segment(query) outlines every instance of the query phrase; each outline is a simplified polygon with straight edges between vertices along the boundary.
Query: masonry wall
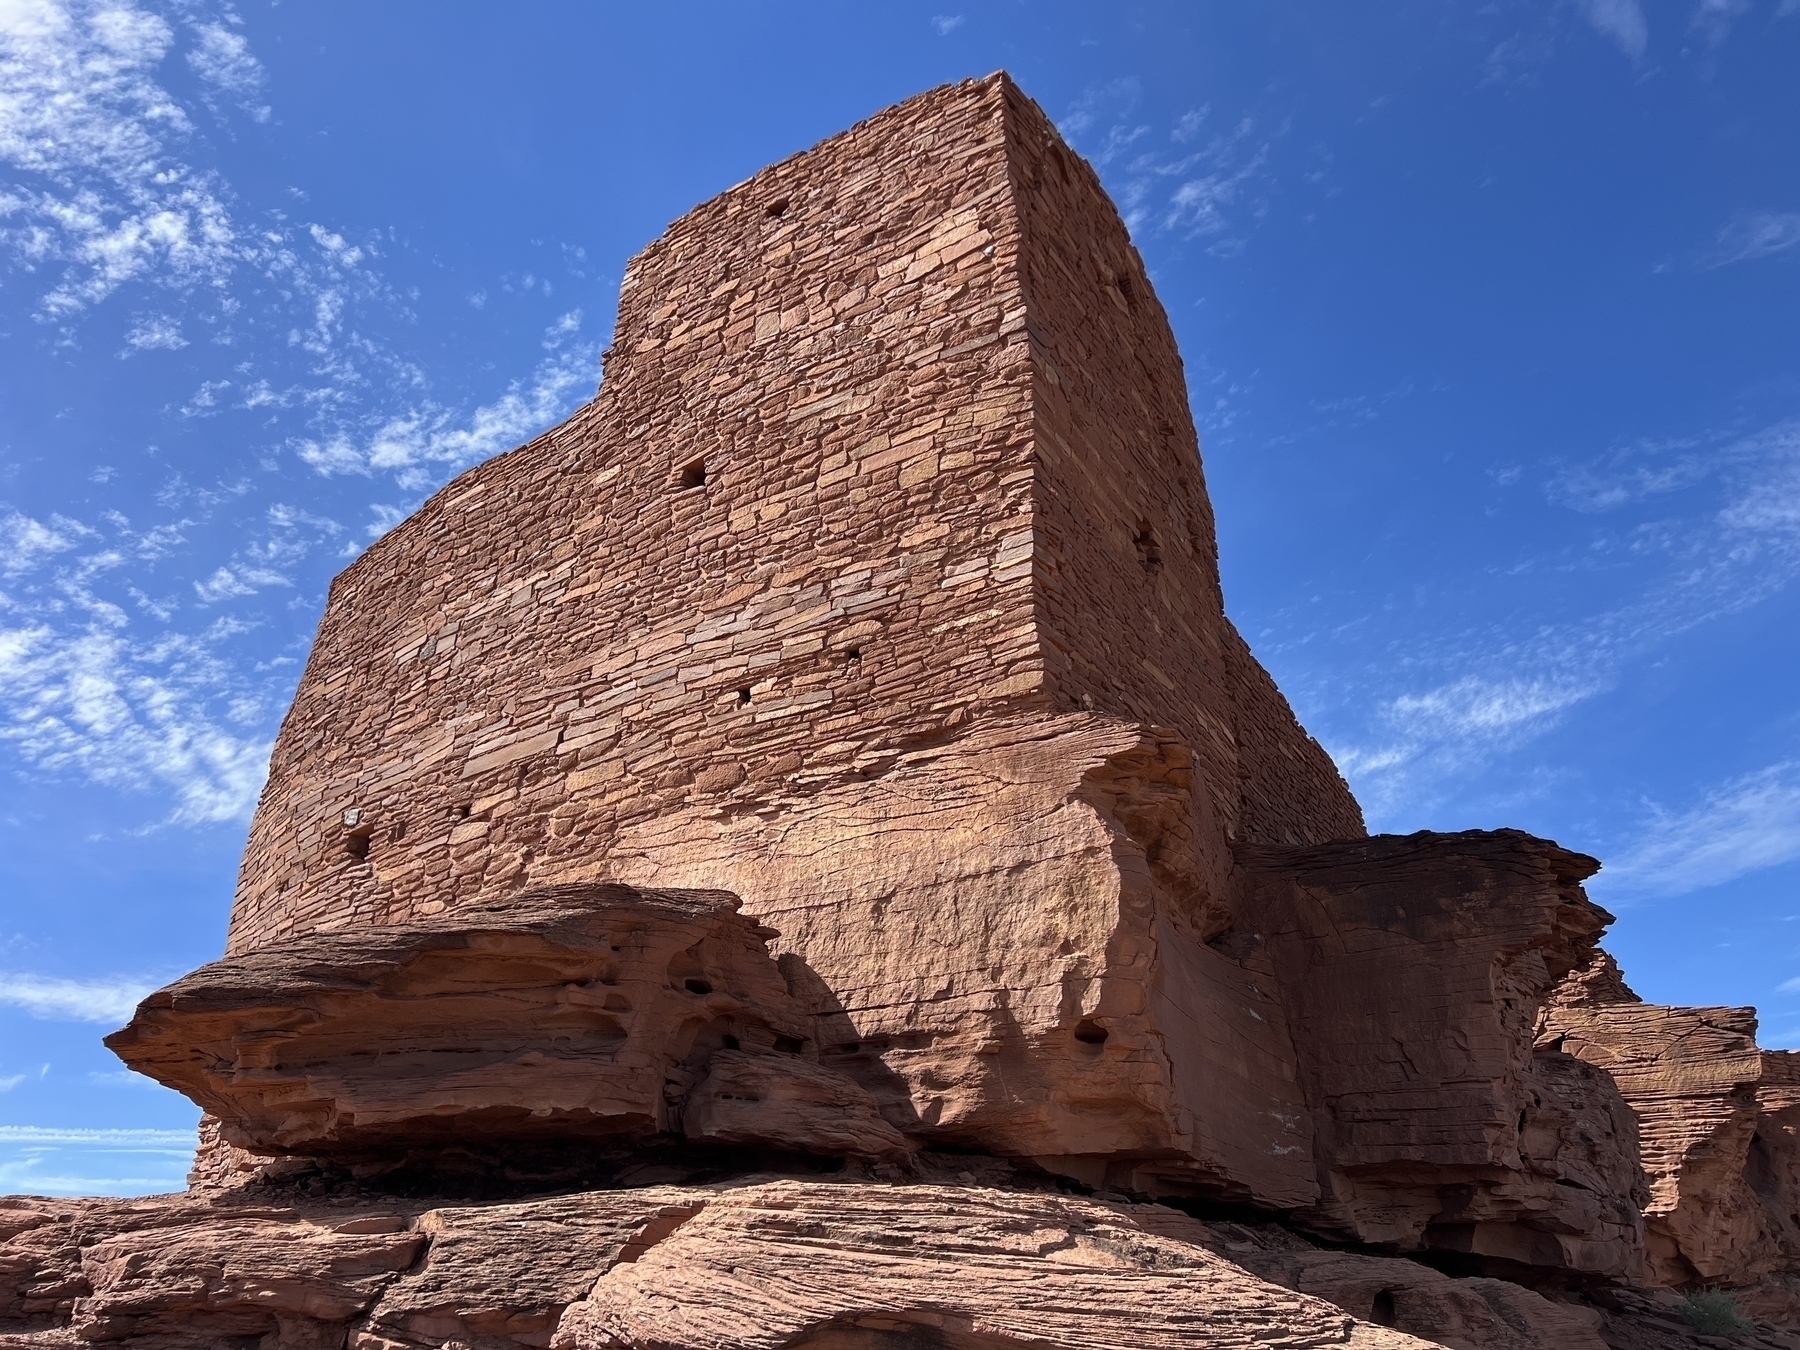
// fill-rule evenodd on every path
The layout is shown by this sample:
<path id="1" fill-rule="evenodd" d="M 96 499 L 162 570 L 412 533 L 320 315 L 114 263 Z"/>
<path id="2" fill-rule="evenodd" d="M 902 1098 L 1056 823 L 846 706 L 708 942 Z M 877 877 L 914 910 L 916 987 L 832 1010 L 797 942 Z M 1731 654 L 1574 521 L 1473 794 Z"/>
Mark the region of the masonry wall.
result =
<path id="1" fill-rule="evenodd" d="M 459 477 L 337 579 L 308 669 L 280 737 L 246 854 L 230 942 L 236 952 L 318 924 L 391 921 L 519 884 L 576 856 L 600 863 L 618 827 L 697 799 L 746 800 L 811 776 L 843 774 L 885 745 L 944 735 L 981 706 L 1038 698 L 1042 666 L 1030 613 L 1029 378 L 997 81 L 936 89 L 766 171 L 685 216 L 630 264 L 601 395 L 551 433 Z"/>
<path id="2" fill-rule="evenodd" d="M 1361 813 L 1331 761 L 1299 726 L 1288 705 L 1224 615 L 1213 517 L 1188 404 L 1184 370 L 1171 328 L 1124 226 L 1093 170 L 1067 147 L 1038 107 L 1014 87 L 1009 95 L 1033 378 L 1034 495 L 1040 544 L 1038 603 L 1046 663 L 1058 701 L 1175 728 L 1192 747 L 1210 851 L 1229 868 L 1227 843 L 1311 843 L 1363 834 Z"/>
<path id="3" fill-rule="evenodd" d="M 1362 832 L 1354 801 L 1222 616 L 1211 519 L 1174 340 L 1118 218 L 1096 180 L 1031 102 L 999 75 L 922 94 L 755 176 L 678 220 L 628 266 L 601 393 L 559 428 L 458 478 L 340 576 L 274 758 L 245 858 L 229 946 L 236 953 L 312 927 L 400 920 L 549 877 L 609 875 L 609 850 L 635 824 L 688 811 L 760 813 L 881 771 L 900 751 L 955 739 L 982 717 L 1090 708 L 1176 729 L 1193 747 L 1205 877 L 1219 891 L 1232 839 L 1318 839 Z"/>

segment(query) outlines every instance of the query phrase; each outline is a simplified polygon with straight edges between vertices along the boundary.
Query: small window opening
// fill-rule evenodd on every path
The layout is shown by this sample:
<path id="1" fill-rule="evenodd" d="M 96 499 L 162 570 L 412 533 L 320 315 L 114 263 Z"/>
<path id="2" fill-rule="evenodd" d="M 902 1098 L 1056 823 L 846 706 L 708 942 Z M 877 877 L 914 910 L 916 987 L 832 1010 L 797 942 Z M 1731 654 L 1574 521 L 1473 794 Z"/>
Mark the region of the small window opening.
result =
<path id="1" fill-rule="evenodd" d="M 690 978 L 684 981 L 684 986 L 689 992 L 699 996 L 703 996 L 712 993 L 712 987 L 710 983 L 702 979 L 696 978 Z"/>
<path id="2" fill-rule="evenodd" d="M 458 803 L 451 807 L 449 813 L 453 819 L 468 819 L 472 812 L 472 803 Z"/>
<path id="3" fill-rule="evenodd" d="M 405 839 L 407 834 L 407 823 L 403 819 L 394 823 L 390 832 L 390 840 L 397 843 Z"/>
<path id="4" fill-rule="evenodd" d="M 1147 523 L 1142 523 L 1133 541 L 1139 557 L 1140 564 L 1147 575 L 1156 576 L 1162 568 L 1162 556 L 1159 544 L 1152 529 Z"/>
<path id="5" fill-rule="evenodd" d="M 862 658 L 861 648 L 853 647 L 846 652 L 845 657 L 847 663 L 855 664 L 860 662 Z"/>
<path id="6" fill-rule="evenodd" d="M 752 691 L 748 688 L 741 688 L 736 691 L 736 701 L 738 706 L 748 706 L 752 701 Z"/>
<path id="7" fill-rule="evenodd" d="M 1393 1290 L 1381 1289 L 1373 1297 L 1369 1320 L 1376 1325 L 1387 1327 L 1395 1327 L 1397 1319 L 1396 1304 Z"/>
<path id="8" fill-rule="evenodd" d="M 370 851 L 372 831 L 366 827 L 355 830 L 345 838 L 345 855 L 358 862 L 366 861 Z"/>
<path id="9" fill-rule="evenodd" d="M 735 1035 L 729 1034 L 725 1034 L 722 1038 L 722 1042 L 723 1048 L 730 1050 L 736 1050 L 740 1049 L 740 1044 L 739 1040 Z"/>
<path id="10" fill-rule="evenodd" d="M 780 198 L 770 203 L 766 209 L 768 218 L 779 218 L 785 215 L 789 206 L 788 198 Z"/>
<path id="11" fill-rule="evenodd" d="M 707 480 L 706 468 L 703 460 L 697 460 L 683 467 L 679 476 L 679 486 L 682 491 L 705 487 Z"/>
<path id="12" fill-rule="evenodd" d="M 1135 308 L 1136 298 L 1132 282 L 1128 276 L 1120 275 L 1115 282 L 1117 289 L 1129 308 Z"/>
<path id="13" fill-rule="evenodd" d="M 1525 1132 L 1527 1120 L 1527 1111 L 1521 1110 L 1518 1115 L 1517 1127 L 1518 1131 L 1521 1135 Z"/>
<path id="14" fill-rule="evenodd" d="M 784 1035 L 776 1035 L 774 1043 L 774 1047 L 776 1051 L 789 1054 L 800 1054 L 803 1048 L 803 1039 Z"/>
<path id="15" fill-rule="evenodd" d="M 1074 1038 L 1081 1043 L 1098 1046 L 1104 1044 L 1109 1036 L 1108 1030 L 1091 1019 L 1083 1019 L 1074 1030 Z"/>

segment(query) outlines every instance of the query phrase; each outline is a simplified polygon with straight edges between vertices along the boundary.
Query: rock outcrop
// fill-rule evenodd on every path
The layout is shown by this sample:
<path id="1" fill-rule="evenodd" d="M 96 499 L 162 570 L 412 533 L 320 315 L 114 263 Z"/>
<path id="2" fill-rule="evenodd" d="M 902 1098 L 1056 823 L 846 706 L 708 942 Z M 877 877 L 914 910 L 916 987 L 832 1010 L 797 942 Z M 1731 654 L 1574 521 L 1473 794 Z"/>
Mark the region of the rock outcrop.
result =
<path id="1" fill-rule="evenodd" d="M 1682 1298 L 1728 1285 L 1756 1316 L 1800 1327 L 1800 1068 L 1756 1047 L 1750 1010 L 1654 1008 L 1635 999 L 1596 944 L 1610 919 L 1581 890 L 1595 860 L 1512 830 L 1368 837 L 1355 799 L 1224 614 L 1212 519 L 1173 333 L 1097 176 L 1007 78 L 997 76 L 924 93 L 703 203 L 630 263 L 599 394 L 560 427 L 455 479 L 337 578 L 251 829 L 225 957 L 148 998 L 110 1046 L 208 1111 L 188 1194 L 143 1201 L 0 1202 L 0 1349 L 110 1343 L 142 1350 L 667 1350 L 1319 1346 L 1650 1350 L 1687 1344 L 1736 1315 Z M 1800 1348 L 1774 1325 L 1742 1323 L 1746 1344 Z"/>
<path id="2" fill-rule="evenodd" d="M 1642 1189 L 1635 1124 L 1612 1080 L 1562 1053 L 1533 1049 L 1539 1011 L 1559 980 L 1591 958 L 1609 915 L 1586 899 L 1579 883 L 1598 866 L 1594 860 L 1515 831 L 1375 838 L 1300 849 L 1243 851 L 1246 895 L 1231 930 L 1214 941 L 1277 994 L 1295 1045 L 1299 1079 L 1314 1125 L 1312 1147 L 1322 1184 L 1316 1220 L 1326 1232 L 1394 1248 L 1459 1252 L 1528 1266 L 1631 1279 L 1643 1273 Z"/>
<path id="3" fill-rule="evenodd" d="M 183 1091 L 221 1122 L 221 1142 L 255 1153 L 345 1158 L 436 1150 L 505 1153 L 512 1168 L 533 1144 L 678 1135 L 694 1140 L 844 1156 L 905 1153 L 905 1142 L 856 1083 L 803 1057 L 817 1054 L 810 1021 L 795 1004 L 765 943 L 770 933 L 739 914 L 736 898 L 714 892 L 647 891 L 616 884 L 546 888 L 442 918 L 322 934 L 208 965 L 145 1000 L 133 1022 L 106 1042 L 133 1068 Z"/>
<path id="4" fill-rule="evenodd" d="M 1605 1070 L 1638 1118 L 1649 1195 L 1644 1207 L 1651 1273 L 1658 1283 L 1679 1286 L 1720 1282 L 1744 1286 L 1781 1271 L 1794 1272 L 1800 1237 L 1800 1114 L 1793 1055 L 1757 1049 L 1755 1011 L 1748 1008 L 1675 1008 L 1644 1003 L 1629 989 L 1612 957 L 1599 951 L 1563 982 L 1542 1014 L 1538 1041 Z"/>

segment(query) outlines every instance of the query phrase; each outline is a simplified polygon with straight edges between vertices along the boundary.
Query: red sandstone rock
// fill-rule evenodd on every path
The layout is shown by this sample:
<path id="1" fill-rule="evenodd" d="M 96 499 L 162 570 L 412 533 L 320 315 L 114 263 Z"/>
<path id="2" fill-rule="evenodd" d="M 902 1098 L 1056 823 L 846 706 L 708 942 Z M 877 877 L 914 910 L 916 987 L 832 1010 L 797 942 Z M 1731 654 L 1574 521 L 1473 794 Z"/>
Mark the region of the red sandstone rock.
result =
<path id="1" fill-rule="evenodd" d="M 630 264 L 600 394 L 560 428 L 457 479 L 338 578 L 251 832 L 225 959 L 152 996 L 111 1045 L 212 1112 L 187 1200 L 0 1204 L 0 1348 L 93 1343 L 228 1350 L 766 1347 L 1379 1345 L 1649 1347 L 1694 1343 L 1673 1301 L 1622 1287 L 1653 1277 L 1737 1283 L 1759 1313 L 1800 1315 L 1800 1071 L 1755 1047 L 1748 1010 L 1647 1008 L 1593 952 L 1607 918 L 1579 889 L 1593 861 L 1513 831 L 1366 839 L 1356 802 L 1223 614 L 1211 518 L 1173 337 L 1115 210 L 1039 109 L 997 76 L 920 95 L 698 207 Z M 532 1150 L 570 1144 L 630 1155 L 622 1179 L 666 1180 L 742 1149 L 858 1159 L 859 1176 L 940 1178 L 920 1146 L 975 1151 L 955 1186 L 804 1182 L 594 1191 L 515 1203 L 425 1208 L 350 1188 L 341 1202 L 309 1197 L 355 1174 L 429 1187 L 474 1153 L 496 1177 L 573 1184 Z M 998 1155 L 1099 1188 L 1248 1205 L 1314 1231 L 1485 1272 L 1475 1279 L 1143 1206 L 983 1187 Z M 1554 1281 L 1551 1298 L 1490 1275 Z"/>
<path id="2" fill-rule="evenodd" d="M 645 1350 L 691 1345 L 726 1350 L 782 1345 L 884 1346 L 908 1332 L 954 1347 L 1146 1345 L 1211 1350 L 1253 1345 L 1403 1347 L 1427 1344 L 1347 1317 L 1337 1308 L 1262 1280 L 1205 1249 L 1203 1228 L 1172 1239 L 1139 1222 L 1153 1207 L 1115 1206 L 1037 1192 L 786 1182 L 739 1187 L 594 1192 L 533 1202 L 434 1209 L 299 1200 L 294 1208 L 178 1200 L 38 1202 L 22 1209 L 36 1226 L 0 1241 L 0 1272 L 20 1268 L 25 1251 L 55 1250 L 54 1282 L 66 1292 L 28 1325 L 0 1311 L 0 1346 L 35 1347 L 100 1342 L 131 1350 L 321 1349 L 398 1350 L 604 1345 Z M 57 1241 L 28 1249 L 23 1232 L 53 1230 Z"/>
<path id="3" fill-rule="evenodd" d="M 809 1348 L 845 1350 L 920 1344 L 967 1350 L 1009 1347 L 1096 1347 L 1423 1346 L 1411 1336 L 1353 1320 L 1336 1307 L 1257 1279 L 1198 1245 L 1161 1237 L 1134 1222 L 1129 1209 L 1052 1196 L 922 1187 L 886 1190 L 785 1182 L 724 1193 L 633 1262 L 616 1264 L 561 1320 L 553 1345 L 559 1350 L 680 1350 Z"/>
<path id="4" fill-rule="evenodd" d="M 1797 1099 L 1785 1058 L 1768 1057 L 1755 1047 L 1755 1010 L 1744 1008 L 1672 1008 L 1644 1003 L 1626 986 L 1612 958 L 1601 952 L 1564 982 L 1544 1011 L 1539 1039 L 1606 1070 L 1640 1119 L 1643 1163 L 1651 1187 L 1645 1208 L 1651 1274 L 1660 1283 L 1684 1285 L 1699 1281 L 1747 1284 L 1792 1259 L 1792 1236 L 1800 1226 L 1789 1203 L 1800 1177 L 1800 1157 L 1791 1116 Z M 1761 1102 L 1765 1064 L 1772 1079 Z"/>
<path id="5" fill-rule="evenodd" d="M 780 932 L 776 950 L 834 1028 L 831 1042 L 893 1127 L 933 1142 L 1050 1159 L 1079 1176 L 1120 1157 L 1154 1158 L 1175 1184 L 1278 1206 L 1305 1204 L 1317 1189 L 1285 1034 L 1204 938 L 1226 921 L 1232 842 L 1303 843 L 1362 833 L 1355 801 L 1224 616 L 1211 520 L 1175 341 L 1116 209 L 1037 107 L 1001 76 L 926 93 L 751 179 L 681 218 L 629 266 L 604 383 L 593 403 L 531 444 L 462 475 L 337 580 L 251 833 L 229 943 L 240 956 L 313 932 L 447 915 L 551 881 L 726 888 Z"/>
<path id="6" fill-rule="evenodd" d="M 1643 1235 L 1635 1123 L 1609 1079 L 1562 1055 L 1532 1052 L 1538 1009 L 1556 981 L 1588 957 L 1610 916 L 1587 900 L 1579 885 L 1595 861 L 1515 831 L 1371 838 L 1303 849 L 1241 851 L 1246 895 L 1231 931 L 1215 942 L 1276 994 L 1285 1009 L 1302 1087 L 1316 1130 L 1313 1147 L 1323 1187 L 1315 1222 L 1359 1241 L 1454 1251 L 1520 1264 L 1630 1278 L 1641 1272 Z"/>
<path id="7" fill-rule="evenodd" d="M 729 1113 L 731 1141 L 825 1151 L 867 1138 L 876 1153 L 902 1147 L 859 1087 L 826 1069 L 784 1067 L 809 1044 L 810 1030 L 763 945 L 768 932 L 739 915 L 732 896 L 607 886 L 550 888 L 435 920 L 322 934 L 209 965 L 146 999 L 131 1023 L 107 1041 L 132 1067 L 186 1093 L 221 1121 L 223 1142 L 260 1153 L 334 1155 L 436 1146 L 679 1133 L 681 1104 L 715 1052 L 730 1046 L 738 1083 L 753 1082 L 760 1063 L 769 1085 L 766 1106 L 741 1098 Z M 796 1111 L 786 1084 L 799 1072 L 811 1105 Z"/>

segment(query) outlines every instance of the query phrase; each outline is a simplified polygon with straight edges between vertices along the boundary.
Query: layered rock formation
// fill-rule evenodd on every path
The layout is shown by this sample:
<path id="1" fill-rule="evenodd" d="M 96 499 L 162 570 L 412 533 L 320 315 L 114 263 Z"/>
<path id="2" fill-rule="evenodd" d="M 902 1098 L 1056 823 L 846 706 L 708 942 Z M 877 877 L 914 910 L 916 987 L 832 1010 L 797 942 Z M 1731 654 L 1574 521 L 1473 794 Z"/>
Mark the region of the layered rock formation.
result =
<path id="1" fill-rule="evenodd" d="M 150 997 L 109 1045 L 210 1113 L 190 1196 L 141 1202 L 15 1202 L 0 1211 L 0 1345 L 430 1348 L 1384 1345 L 1642 1347 L 1690 1343 L 1677 1289 L 1731 1285 L 1760 1317 L 1800 1322 L 1800 1070 L 1757 1047 L 1748 1010 L 1649 1008 L 1630 994 L 1596 943 L 1610 919 L 1581 890 L 1595 860 L 1511 830 L 1367 838 L 1355 800 L 1224 615 L 1212 522 L 1173 334 L 1098 178 L 1004 75 L 927 92 L 702 204 L 630 264 L 600 394 L 559 428 L 456 479 L 337 579 L 250 834 L 225 957 Z"/>

